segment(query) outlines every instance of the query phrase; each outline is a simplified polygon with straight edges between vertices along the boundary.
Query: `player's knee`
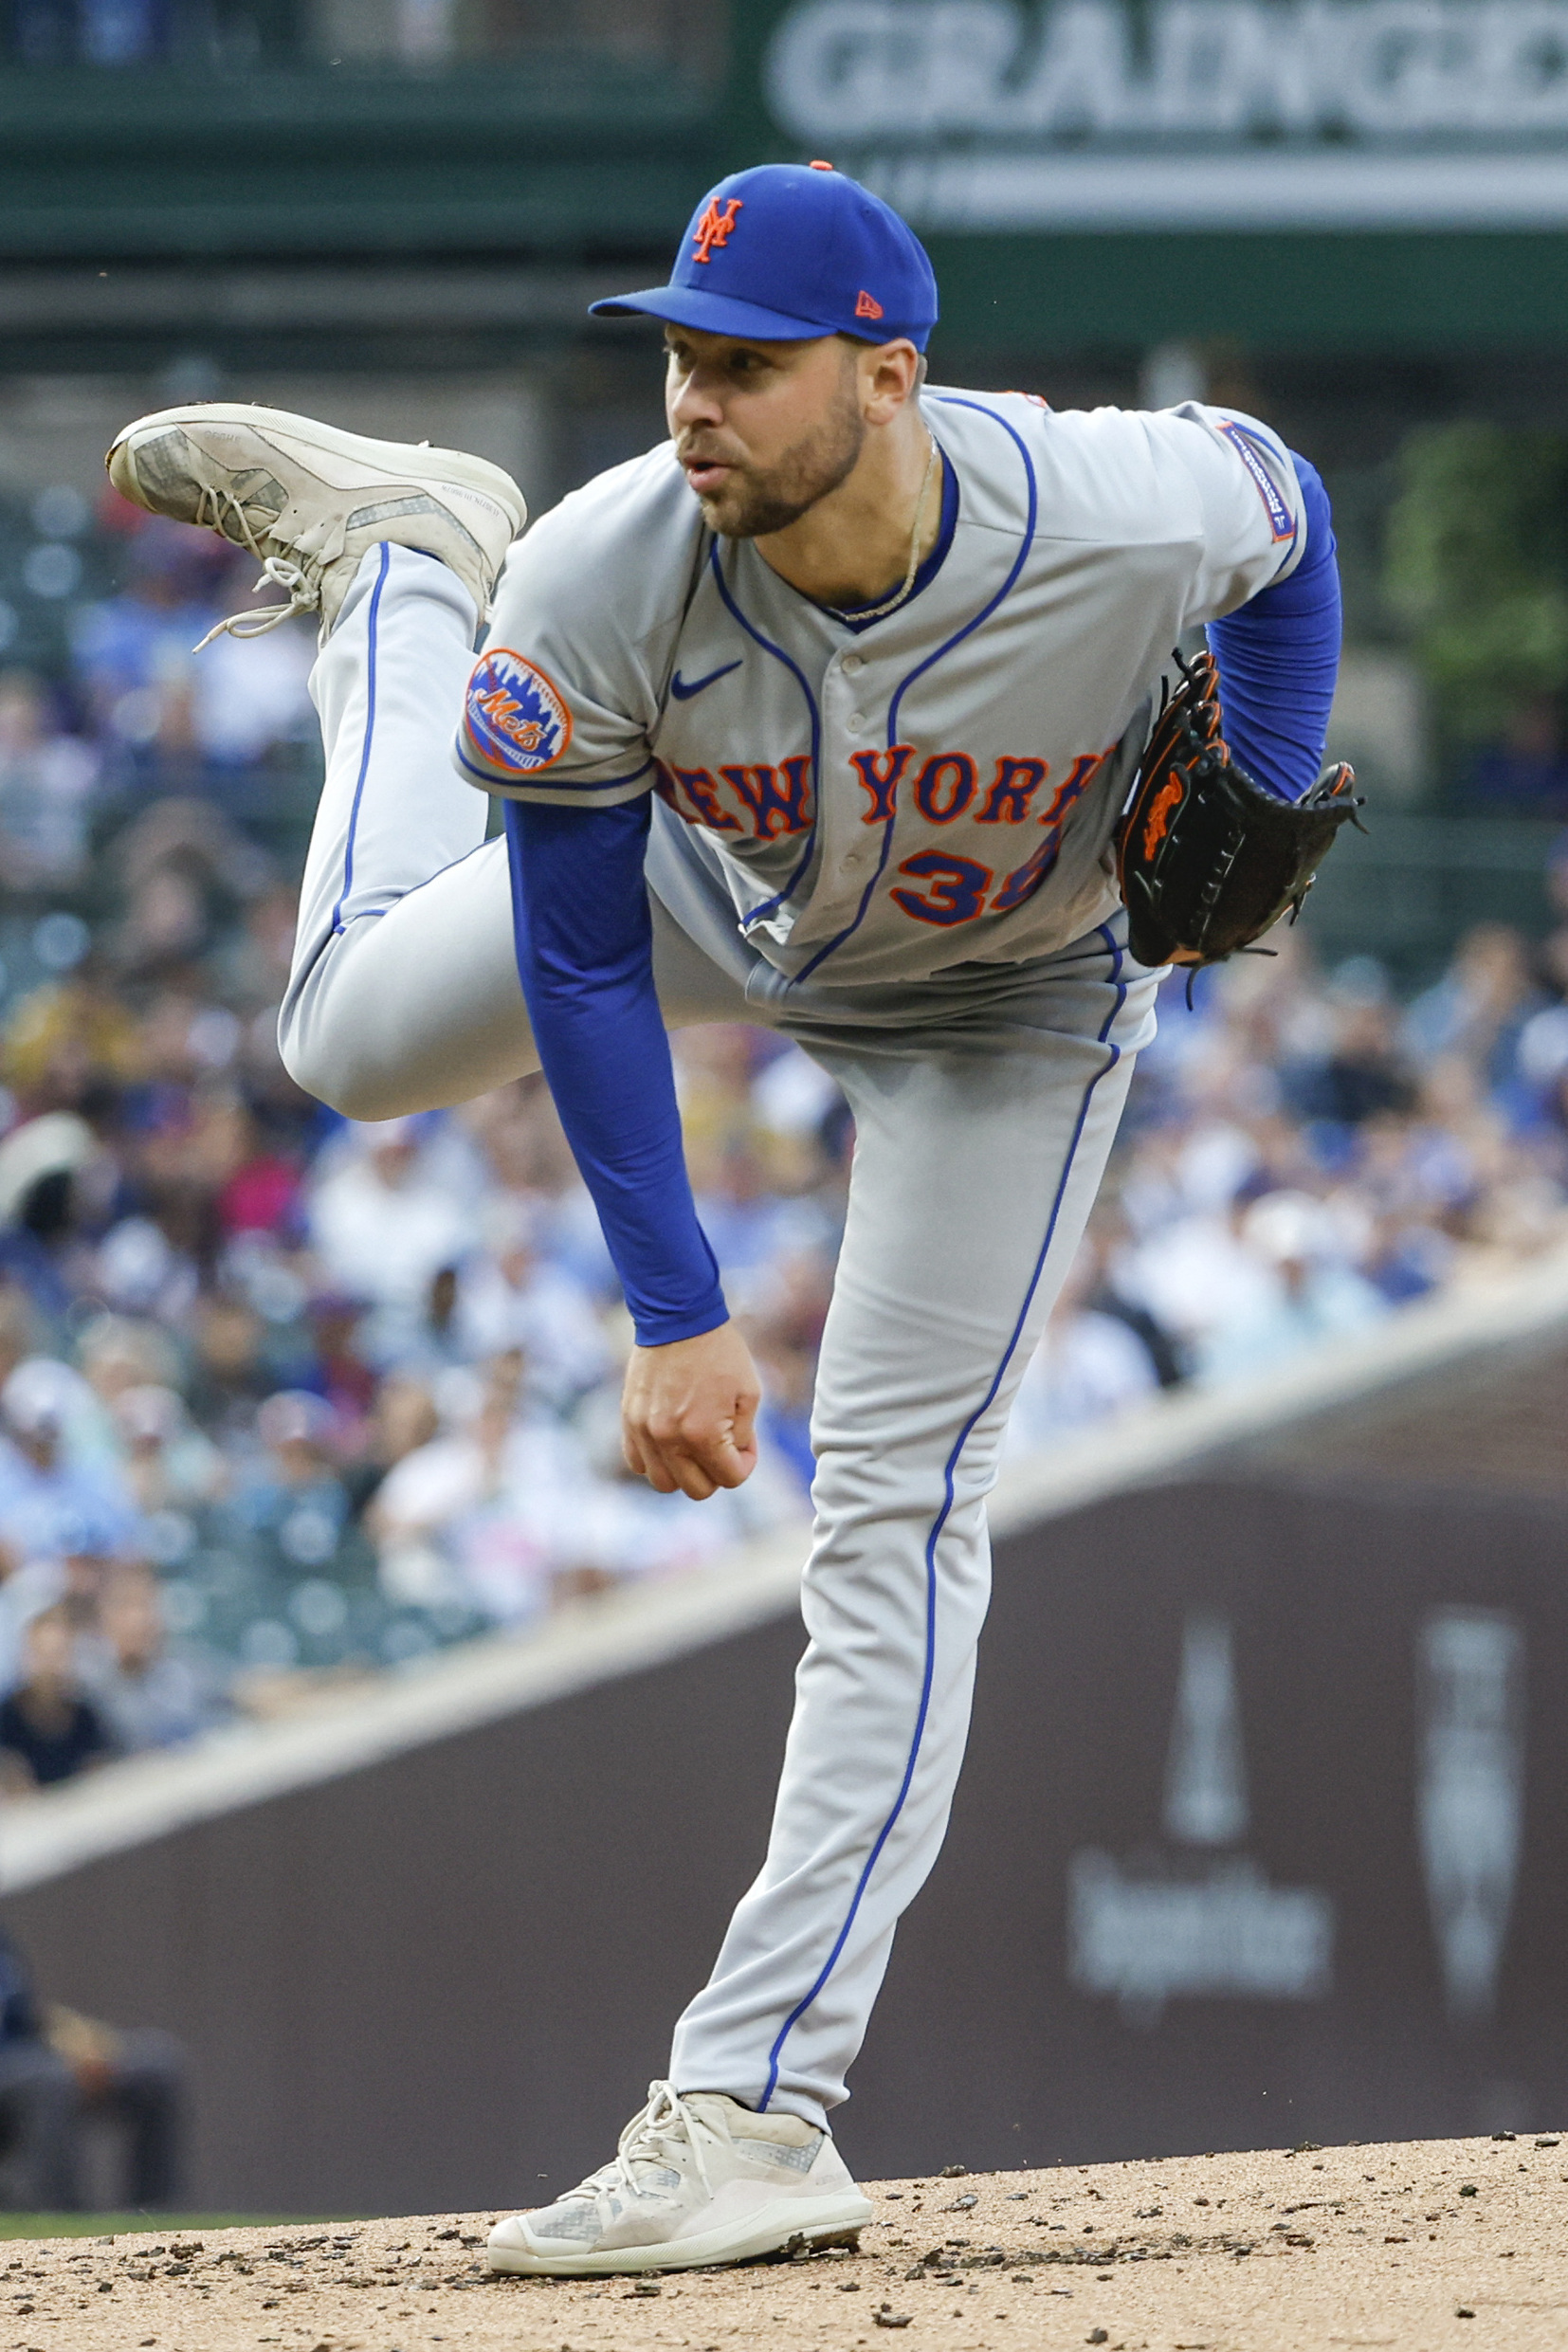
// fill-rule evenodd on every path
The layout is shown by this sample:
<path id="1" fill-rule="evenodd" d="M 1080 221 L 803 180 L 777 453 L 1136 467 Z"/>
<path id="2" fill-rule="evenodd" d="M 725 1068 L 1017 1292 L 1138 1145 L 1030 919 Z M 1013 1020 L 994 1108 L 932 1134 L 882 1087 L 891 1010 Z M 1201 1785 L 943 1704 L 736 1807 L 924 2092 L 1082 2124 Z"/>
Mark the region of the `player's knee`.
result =
<path id="1" fill-rule="evenodd" d="M 357 1121 L 374 1121 L 401 1116 L 411 1108 L 424 1107 L 408 1101 L 408 1079 L 390 1069 L 354 1042 L 341 1024 L 290 1018 L 286 1008 L 279 1028 L 280 1054 L 288 1075 L 301 1090 L 345 1117 Z"/>

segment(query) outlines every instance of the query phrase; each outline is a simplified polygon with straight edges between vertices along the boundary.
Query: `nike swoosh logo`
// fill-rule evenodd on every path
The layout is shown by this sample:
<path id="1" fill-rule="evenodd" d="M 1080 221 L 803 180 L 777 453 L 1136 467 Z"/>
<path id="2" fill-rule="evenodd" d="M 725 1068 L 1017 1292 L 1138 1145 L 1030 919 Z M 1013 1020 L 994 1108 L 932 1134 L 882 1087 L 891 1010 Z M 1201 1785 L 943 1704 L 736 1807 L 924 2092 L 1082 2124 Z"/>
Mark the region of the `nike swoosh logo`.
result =
<path id="1" fill-rule="evenodd" d="M 694 682 L 684 683 L 678 669 L 671 679 L 671 691 L 677 700 L 684 702 L 694 697 L 717 681 L 742 665 L 738 659 Z"/>

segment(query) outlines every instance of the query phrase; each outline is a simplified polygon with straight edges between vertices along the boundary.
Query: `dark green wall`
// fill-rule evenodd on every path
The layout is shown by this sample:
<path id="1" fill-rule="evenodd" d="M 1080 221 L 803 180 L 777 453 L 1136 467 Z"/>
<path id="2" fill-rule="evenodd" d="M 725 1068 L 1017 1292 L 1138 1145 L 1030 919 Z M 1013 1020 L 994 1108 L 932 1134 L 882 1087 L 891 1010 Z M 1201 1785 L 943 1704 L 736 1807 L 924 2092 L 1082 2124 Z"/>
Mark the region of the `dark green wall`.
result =
<path id="1" fill-rule="evenodd" d="M 197 75 L 176 69 L 0 71 L 0 259 L 481 253 L 586 255 L 671 243 L 711 172 L 716 134 L 713 107 L 671 76 L 556 64 L 422 76 L 301 70 Z"/>
<path id="2" fill-rule="evenodd" d="M 1559 347 L 1568 341 L 1568 234 L 1197 234 L 1163 236 L 1105 233 L 1050 237 L 940 236 L 928 241 L 942 290 L 943 332 L 965 344 L 1059 349 L 1092 343 L 1148 343 L 1175 337 L 1231 338 L 1262 348 L 1441 351 L 1497 344 Z"/>

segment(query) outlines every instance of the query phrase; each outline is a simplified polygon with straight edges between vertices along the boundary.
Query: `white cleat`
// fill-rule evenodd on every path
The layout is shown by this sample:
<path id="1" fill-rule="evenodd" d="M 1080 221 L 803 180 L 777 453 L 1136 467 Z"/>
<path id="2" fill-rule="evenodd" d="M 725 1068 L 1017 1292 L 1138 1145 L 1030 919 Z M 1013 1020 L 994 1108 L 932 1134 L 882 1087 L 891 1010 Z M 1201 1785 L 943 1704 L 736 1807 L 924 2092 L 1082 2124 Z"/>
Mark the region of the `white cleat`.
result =
<path id="1" fill-rule="evenodd" d="M 501 468 L 467 454 L 375 441 L 259 404 L 209 403 L 166 410 L 141 418 L 119 433 L 104 460 L 112 482 L 123 495 L 152 513 L 212 529 L 253 554 L 263 567 L 263 580 L 286 590 L 289 602 L 231 618 L 219 627 L 240 636 L 262 633 L 295 612 L 319 611 L 324 643 L 366 550 L 388 540 L 435 556 L 456 571 L 484 618 L 502 559 L 527 520 L 520 488 Z"/>
<path id="2" fill-rule="evenodd" d="M 616 2158 L 552 2206 L 513 2215 L 498 2224 L 489 2236 L 486 2260 L 491 2272 L 593 2275 L 729 2264 L 797 2247 L 853 2242 L 874 2212 L 842 2162 L 830 2135 L 793 2115 L 756 2114 L 722 2093 L 677 2093 L 667 2081 L 650 2085 L 648 2104 L 622 2133 Z"/>

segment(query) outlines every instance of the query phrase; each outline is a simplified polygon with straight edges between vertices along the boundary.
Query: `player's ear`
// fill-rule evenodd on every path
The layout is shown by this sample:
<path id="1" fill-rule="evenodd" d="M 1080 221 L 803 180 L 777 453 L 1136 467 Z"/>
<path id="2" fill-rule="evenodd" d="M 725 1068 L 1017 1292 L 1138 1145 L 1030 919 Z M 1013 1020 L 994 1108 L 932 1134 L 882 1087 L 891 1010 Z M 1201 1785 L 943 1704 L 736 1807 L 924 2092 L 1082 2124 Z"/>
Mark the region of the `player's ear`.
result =
<path id="1" fill-rule="evenodd" d="M 902 337 L 884 345 L 868 348 L 863 367 L 865 414 L 869 424 L 887 424 L 917 394 L 924 374 L 924 358 L 910 340 Z"/>

